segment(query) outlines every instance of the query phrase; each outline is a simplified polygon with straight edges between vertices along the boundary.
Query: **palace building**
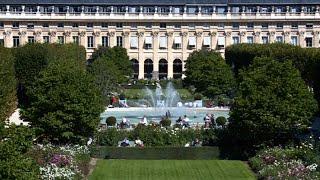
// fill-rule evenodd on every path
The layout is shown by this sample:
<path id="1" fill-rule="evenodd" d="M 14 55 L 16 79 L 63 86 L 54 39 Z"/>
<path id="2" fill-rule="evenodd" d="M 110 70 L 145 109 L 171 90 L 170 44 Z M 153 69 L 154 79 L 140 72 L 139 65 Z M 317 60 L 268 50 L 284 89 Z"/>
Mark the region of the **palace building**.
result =
<path id="1" fill-rule="evenodd" d="M 76 43 L 85 47 L 87 52 L 87 56 L 89 60 L 93 51 L 100 46 L 121 46 L 127 49 L 129 57 L 133 63 L 134 75 L 138 79 L 149 78 L 181 78 L 185 62 L 191 52 L 202 48 L 215 49 L 223 54 L 226 46 L 239 43 L 265 43 L 282 42 L 305 47 L 319 47 L 320 17 L 320 0 L 156 0 L 30 0 L 0 0 L 0 43 L 6 47 L 16 47 L 28 43 L 38 42 L 45 43 Z"/>

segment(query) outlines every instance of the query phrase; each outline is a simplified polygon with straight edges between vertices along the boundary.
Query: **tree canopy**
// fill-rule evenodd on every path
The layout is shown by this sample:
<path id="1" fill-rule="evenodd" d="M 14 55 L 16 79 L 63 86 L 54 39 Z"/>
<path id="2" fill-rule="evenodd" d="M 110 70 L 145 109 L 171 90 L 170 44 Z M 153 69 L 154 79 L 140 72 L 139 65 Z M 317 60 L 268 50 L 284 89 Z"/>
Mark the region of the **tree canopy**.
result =
<path id="1" fill-rule="evenodd" d="M 93 135 L 100 121 L 99 115 L 103 110 L 101 95 L 94 83 L 94 80 L 78 62 L 70 60 L 66 60 L 62 61 L 57 61 L 54 63 L 50 63 L 46 69 L 40 72 L 39 76 L 26 92 L 30 99 L 31 106 L 24 110 L 22 114 L 24 119 L 31 122 L 31 126 L 37 128 L 37 135 L 44 139 L 47 139 L 55 143 L 79 143 Z"/>
<path id="2" fill-rule="evenodd" d="M 186 77 L 184 81 L 186 85 L 192 85 L 196 88 L 196 92 L 201 93 L 210 98 L 214 98 L 215 96 L 222 95 L 231 95 L 233 90 L 235 86 L 235 82 L 231 68 L 226 64 L 224 60 L 221 56 L 220 53 L 203 49 L 199 51 L 195 51 L 189 55 L 186 64 L 186 69 L 185 73 Z"/>
<path id="3" fill-rule="evenodd" d="M 317 110 L 317 103 L 302 78 L 298 70 L 294 68 L 291 61 L 279 62 L 271 58 L 255 58 L 252 64 L 246 69 L 240 70 L 239 77 L 239 84 L 234 104 L 231 109 L 230 114 L 230 122 L 228 130 L 229 134 L 228 139 L 221 140 L 227 142 L 244 155 L 250 155 L 257 149 L 262 146 L 272 146 L 287 143 L 294 138 L 295 134 L 307 129 L 311 123 L 311 119 Z"/>

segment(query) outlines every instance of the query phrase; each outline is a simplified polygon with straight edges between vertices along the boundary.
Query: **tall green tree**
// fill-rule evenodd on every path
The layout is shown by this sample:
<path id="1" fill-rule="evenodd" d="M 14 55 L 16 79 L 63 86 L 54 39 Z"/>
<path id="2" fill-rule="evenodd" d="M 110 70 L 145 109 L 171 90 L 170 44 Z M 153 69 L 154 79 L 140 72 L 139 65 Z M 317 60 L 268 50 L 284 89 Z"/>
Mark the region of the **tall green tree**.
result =
<path id="1" fill-rule="evenodd" d="M 184 83 L 187 85 L 192 85 L 196 88 L 196 92 L 201 93 L 210 98 L 214 98 L 215 96 L 222 95 L 231 95 L 233 91 L 235 86 L 235 82 L 231 68 L 226 64 L 224 60 L 218 52 L 214 52 L 213 50 L 208 50 L 204 49 L 199 51 L 195 51 L 189 55 L 186 63 L 186 67 Z"/>
<path id="2" fill-rule="evenodd" d="M 27 94 L 30 98 L 31 105 L 21 113 L 24 119 L 31 122 L 31 126 L 37 129 L 37 136 L 43 139 L 47 139 L 54 143 L 83 143 L 88 137 L 93 136 L 98 126 L 100 120 L 99 116 L 103 109 L 101 95 L 95 84 L 92 76 L 88 74 L 78 62 L 70 60 L 65 60 L 52 63 L 44 70 L 40 72 L 40 74 L 36 79 L 32 86 L 28 89 Z"/>
<path id="3" fill-rule="evenodd" d="M 124 77 L 128 77 L 132 75 L 132 65 L 127 54 L 127 50 L 125 48 L 116 46 L 111 48 L 107 47 L 100 47 L 93 53 L 92 57 L 92 61 L 94 61 L 97 59 L 104 59 L 108 61 L 112 61 L 116 66 L 119 71 L 121 72 L 121 76 L 118 77 L 123 79 L 121 80 L 125 80 Z"/>
<path id="4" fill-rule="evenodd" d="M 12 113 L 16 106 L 16 83 L 14 65 L 14 58 L 10 50 L 0 46 L 0 122 L 6 120 L 10 115 Z"/>
<path id="5" fill-rule="evenodd" d="M 239 72 L 239 85 L 234 104 L 230 113 L 230 122 L 227 135 L 222 141 L 225 145 L 244 156 L 252 155 L 256 150 L 264 146 L 284 145 L 290 142 L 294 139 L 295 135 L 307 129 L 311 123 L 311 119 L 317 110 L 317 103 L 302 78 L 298 70 L 292 65 L 291 61 L 281 62 L 276 61 L 271 58 L 256 58 L 248 68 Z"/>

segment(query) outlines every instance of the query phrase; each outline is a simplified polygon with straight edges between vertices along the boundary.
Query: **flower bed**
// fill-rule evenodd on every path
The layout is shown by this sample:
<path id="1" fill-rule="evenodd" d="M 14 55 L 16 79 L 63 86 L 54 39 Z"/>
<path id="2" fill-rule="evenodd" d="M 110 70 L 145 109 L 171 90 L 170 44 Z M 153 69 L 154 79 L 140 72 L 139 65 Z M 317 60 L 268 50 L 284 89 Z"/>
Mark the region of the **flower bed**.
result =
<path id="1" fill-rule="evenodd" d="M 81 179 L 88 174 L 89 170 L 90 153 L 88 147 L 84 146 L 74 145 L 76 146 L 57 146 L 47 145 L 45 146 L 37 146 L 30 151 L 29 155 L 34 158 L 39 165 L 40 169 L 41 179 Z"/>
<path id="2" fill-rule="evenodd" d="M 250 165 L 253 170 L 257 173 L 259 179 L 320 179 L 320 168 L 317 166 L 320 162 L 320 158 L 318 153 L 309 145 L 308 146 L 304 146 L 285 148 L 276 147 L 267 149 L 260 152 L 255 156 L 249 160 Z"/>

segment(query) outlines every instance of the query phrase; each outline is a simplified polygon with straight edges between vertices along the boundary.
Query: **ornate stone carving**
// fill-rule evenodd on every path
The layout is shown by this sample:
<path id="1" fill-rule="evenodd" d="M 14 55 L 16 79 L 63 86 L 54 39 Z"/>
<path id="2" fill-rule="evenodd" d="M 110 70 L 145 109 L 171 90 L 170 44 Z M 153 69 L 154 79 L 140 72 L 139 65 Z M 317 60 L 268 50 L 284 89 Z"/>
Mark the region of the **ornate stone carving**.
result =
<path id="1" fill-rule="evenodd" d="M 231 32 L 230 31 L 223 33 L 228 37 L 232 36 L 231 35 Z"/>
<path id="2" fill-rule="evenodd" d="M 188 32 L 181 32 L 181 36 L 185 37 L 188 36 Z"/>
<path id="3" fill-rule="evenodd" d="M 270 31 L 269 34 L 270 36 L 274 36 L 275 34 L 275 32 L 274 31 Z"/>
<path id="4" fill-rule="evenodd" d="M 39 31 L 35 31 L 34 34 L 35 36 L 40 37 L 42 33 L 42 31 L 38 30 Z"/>
<path id="5" fill-rule="evenodd" d="M 285 31 L 284 34 L 285 36 L 289 36 L 290 35 L 290 31 Z"/>
<path id="6" fill-rule="evenodd" d="M 108 36 L 113 37 L 115 36 L 115 32 L 113 31 L 109 32 L 108 31 Z"/>
<path id="7" fill-rule="evenodd" d="M 166 32 L 167 36 L 171 37 L 172 35 L 173 37 L 173 32 L 167 32 L 167 34 Z"/>
<path id="8" fill-rule="evenodd" d="M 51 37 L 55 37 L 56 35 L 56 31 L 51 31 L 48 33 Z"/>
<path id="9" fill-rule="evenodd" d="M 79 34 L 79 36 L 84 37 L 86 35 L 86 31 L 80 31 Z"/>
<path id="10" fill-rule="evenodd" d="M 66 31 L 63 33 L 65 35 L 63 36 L 70 37 L 71 33 L 71 31 Z"/>
<path id="11" fill-rule="evenodd" d="M 210 32 L 209 35 L 212 36 L 216 36 L 217 34 L 217 32 Z"/>
<path id="12" fill-rule="evenodd" d="M 129 31 L 125 31 L 121 34 L 123 34 L 123 36 L 127 37 L 128 35 L 129 37 L 130 33 Z"/>
<path id="13" fill-rule="evenodd" d="M 320 32 L 318 31 L 313 31 L 312 34 L 316 36 L 320 34 Z"/>
<path id="14" fill-rule="evenodd" d="M 246 34 L 245 30 L 244 32 L 243 30 L 241 33 L 240 31 L 240 36 L 245 36 Z"/>
<path id="15" fill-rule="evenodd" d="M 196 32 L 195 34 L 197 37 L 201 37 L 202 36 L 202 32 Z"/>
<path id="16" fill-rule="evenodd" d="M 144 36 L 144 32 L 138 32 L 137 35 L 139 37 L 143 37 Z"/>
<path id="17" fill-rule="evenodd" d="M 18 34 L 21 36 L 25 36 L 26 35 L 26 31 L 20 31 Z"/>
<path id="18" fill-rule="evenodd" d="M 100 31 L 94 31 L 93 34 L 95 37 L 99 37 L 100 35 Z"/>
<path id="19" fill-rule="evenodd" d="M 6 36 L 10 36 L 11 35 L 11 31 L 6 31 L 2 33 L 4 34 L 2 35 Z"/>
<path id="20" fill-rule="evenodd" d="M 300 35 L 302 36 L 306 33 L 304 31 L 300 31 L 299 34 Z"/>
<path id="21" fill-rule="evenodd" d="M 258 32 L 254 32 L 253 35 L 256 36 L 260 36 L 260 32 L 256 31 Z"/>
<path id="22" fill-rule="evenodd" d="M 159 33 L 158 31 L 153 31 L 152 34 L 153 37 L 157 37 Z"/>

